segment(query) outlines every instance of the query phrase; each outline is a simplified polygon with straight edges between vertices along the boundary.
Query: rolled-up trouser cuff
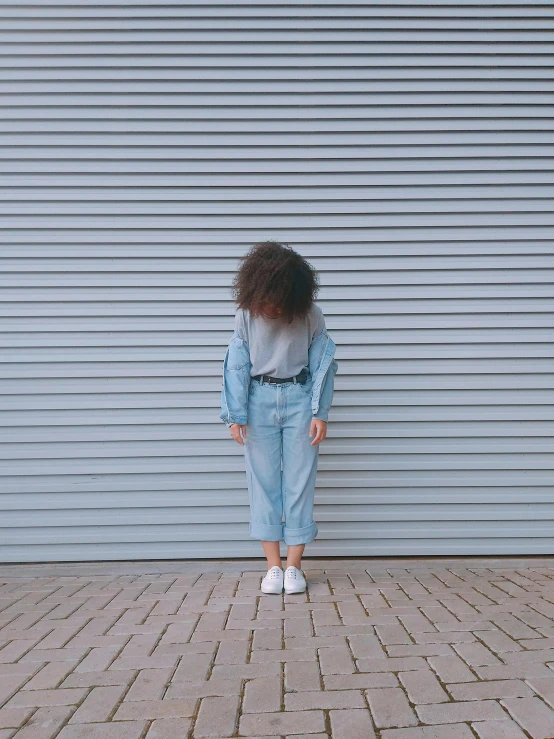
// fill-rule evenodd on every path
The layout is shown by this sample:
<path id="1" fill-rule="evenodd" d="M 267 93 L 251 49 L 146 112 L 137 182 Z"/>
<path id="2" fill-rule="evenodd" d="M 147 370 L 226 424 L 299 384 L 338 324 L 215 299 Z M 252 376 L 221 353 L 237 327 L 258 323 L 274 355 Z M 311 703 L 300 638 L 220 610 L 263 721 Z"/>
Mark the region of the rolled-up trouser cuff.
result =
<path id="1" fill-rule="evenodd" d="M 313 522 L 309 525 L 301 528 L 291 528 L 284 525 L 284 540 L 287 545 L 293 545 L 310 543 L 314 540 L 318 532 L 317 523 Z"/>
<path id="2" fill-rule="evenodd" d="M 249 537 L 265 541 L 280 541 L 283 537 L 283 524 L 273 525 L 260 523 L 251 521 L 249 525 Z"/>

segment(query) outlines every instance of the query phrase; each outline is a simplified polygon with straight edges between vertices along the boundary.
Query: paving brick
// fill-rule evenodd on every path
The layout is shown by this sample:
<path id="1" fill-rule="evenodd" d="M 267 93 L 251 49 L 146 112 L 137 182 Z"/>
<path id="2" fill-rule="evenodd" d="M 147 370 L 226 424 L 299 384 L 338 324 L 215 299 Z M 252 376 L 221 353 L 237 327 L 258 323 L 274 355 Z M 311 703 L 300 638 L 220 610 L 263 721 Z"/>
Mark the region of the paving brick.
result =
<path id="1" fill-rule="evenodd" d="M 104 722 L 109 720 L 118 703 L 122 698 L 127 688 L 120 686 L 112 686 L 108 687 L 95 687 L 92 690 L 71 718 L 69 723 L 81 723 Z"/>
<path id="2" fill-rule="evenodd" d="M 231 736 L 234 732 L 237 719 L 240 700 L 238 696 L 236 697 L 207 697 L 202 699 L 194 730 L 195 739 L 202 737 L 222 737 Z"/>
<path id="3" fill-rule="evenodd" d="M 46 665 L 38 663 L 27 664 L 15 663 L 5 663 L 0 665 L 0 677 L 11 676 L 30 678 Z"/>
<path id="4" fill-rule="evenodd" d="M 174 700 L 157 700 L 134 702 L 125 702 L 121 704 L 117 710 L 113 719 L 115 721 L 134 721 L 144 719 L 173 718 L 192 717 L 196 707 L 196 699 L 176 699 Z"/>
<path id="5" fill-rule="evenodd" d="M 510 636 L 515 639 L 531 639 L 540 637 L 539 633 L 524 623 L 513 615 L 509 614 L 502 614 L 502 615 L 493 619 L 494 624 L 504 631 Z M 533 606 L 540 610 L 541 606 L 538 604 Z"/>
<path id="6" fill-rule="evenodd" d="M 293 693 L 287 693 L 285 696 L 285 710 L 290 711 L 298 711 L 316 709 L 328 709 L 367 708 L 364 699 L 359 690 L 325 690 L 323 691 L 308 691 Z"/>
<path id="7" fill-rule="evenodd" d="M 172 655 L 158 656 L 148 656 L 118 657 L 109 667 L 110 670 L 127 670 L 159 669 L 175 667 L 179 658 L 177 654 Z"/>
<path id="8" fill-rule="evenodd" d="M 349 649 L 346 646 L 342 647 L 327 647 L 318 649 L 321 671 L 323 675 L 334 674 L 349 674 L 354 673 L 355 669 Z"/>
<path id="9" fill-rule="evenodd" d="M 509 698 L 501 701 L 502 705 L 506 708 L 512 717 L 519 724 L 535 739 L 545 739 L 554 735 L 554 711 L 543 703 L 539 698 Z"/>
<path id="10" fill-rule="evenodd" d="M 281 668 L 279 662 L 271 662 L 264 664 L 263 663 L 236 665 L 215 665 L 212 670 L 212 678 L 221 677 L 239 677 L 245 679 L 250 679 L 254 677 L 268 676 L 281 673 Z"/>
<path id="11" fill-rule="evenodd" d="M 427 632 L 434 633 L 437 631 L 436 627 L 424 616 L 420 613 L 404 615 L 399 615 L 399 619 L 408 633 L 412 634 L 417 633 L 423 633 Z"/>
<path id="12" fill-rule="evenodd" d="M 193 632 L 194 632 L 195 622 L 190 622 L 170 623 L 166 631 L 161 640 L 160 644 L 165 644 L 184 643 L 188 642 Z"/>
<path id="13" fill-rule="evenodd" d="M 501 658 L 508 664 L 520 664 L 534 662 L 538 662 L 545 663 L 554 661 L 554 650 L 523 650 L 525 651 L 518 652 L 504 653 Z"/>
<path id="14" fill-rule="evenodd" d="M 32 716 L 26 725 L 17 733 L 18 739 L 52 739 L 57 736 L 61 726 L 65 723 L 72 712 L 71 708 L 64 706 L 52 706 L 39 708 Z"/>
<path id="15" fill-rule="evenodd" d="M 484 682 L 455 684 L 448 684 L 447 689 L 452 696 L 457 701 L 465 701 L 493 699 L 499 699 L 505 697 L 533 697 L 533 692 L 528 685 L 519 680 L 501 680 Z"/>
<path id="16" fill-rule="evenodd" d="M 413 642 L 410 636 L 406 630 L 402 625 L 396 624 L 398 625 L 377 625 L 375 628 L 377 634 L 380 640 L 383 644 L 412 644 Z"/>
<path id="17" fill-rule="evenodd" d="M 6 708 L 52 706 L 66 706 L 80 703 L 84 698 L 87 692 L 85 689 L 69 689 L 46 690 L 32 691 L 21 691 L 12 698 L 6 705 Z"/>
<path id="18" fill-rule="evenodd" d="M 350 675 L 329 675 L 323 677 L 324 686 L 326 690 L 343 690 L 372 688 L 395 687 L 399 685 L 397 678 L 391 673 L 375 672 L 377 673 L 358 673 Z"/>
<path id="19" fill-rule="evenodd" d="M 193 634 L 193 639 L 200 639 L 204 633 L 209 636 L 203 638 L 224 640 L 223 638 L 231 639 L 244 638 L 249 638 L 243 634 L 249 634 L 251 630 L 270 628 L 275 628 L 283 625 L 276 620 L 268 623 L 263 623 L 264 619 L 243 619 L 235 620 L 229 619 L 226 624 L 225 629 L 220 631 L 200 632 Z M 227 633 L 227 636 L 222 636 Z"/>
<path id="20" fill-rule="evenodd" d="M 63 681 L 65 677 L 69 675 L 73 668 L 73 664 L 66 662 L 58 662 L 54 663 L 49 663 L 42 667 L 38 673 L 29 681 L 23 687 L 24 690 L 36 690 L 53 689 L 59 686 Z"/>
<path id="21" fill-rule="evenodd" d="M 429 665 L 423 658 L 417 657 L 409 657 L 405 658 L 361 659 L 356 660 L 357 665 L 360 672 L 394 672 L 399 671 L 422 670 L 429 669 Z"/>
<path id="22" fill-rule="evenodd" d="M 536 631 L 540 632 L 540 636 L 541 635 L 548 638 L 553 638 L 554 636 L 554 627 L 542 627 Z M 526 642 L 530 643 L 532 639 L 527 639 L 529 640 L 521 640 L 522 644 Z"/>
<path id="23" fill-rule="evenodd" d="M 443 605 L 432 605 L 422 606 L 421 610 L 432 624 L 443 623 L 457 623 L 458 619 L 447 609 Z"/>
<path id="24" fill-rule="evenodd" d="M 65 646 L 77 633 L 85 624 L 86 620 L 85 619 L 77 626 L 56 628 L 47 635 L 36 645 L 36 649 L 56 649 Z"/>
<path id="25" fill-rule="evenodd" d="M 503 664 L 488 648 L 481 644 L 476 642 L 477 643 L 463 644 L 457 644 L 453 646 L 454 649 L 465 662 L 472 666 L 495 665 Z"/>
<path id="26" fill-rule="evenodd" d="M 404 686 L 411 702 L 415 704 L 440 703 L 451 700 L 443 689 L 434 674 L 430 671 L 411 671 L 413 672 L 398 673 L 398 677 L 400 681 Z"/>
<path id="27" fill-rule="evenodd" d="M 375 739 L 375 734 L 373 725 L 369 711 L 365 709 L 333 710 L 329 712 L 332 734 L 333 739 Z"/>
<path id="28" fill-rule="evenodd" d="M 295 661 L 316 661 L 317 657 L 315 648 L 312 647 L 308 648 L 289 649 L 277 650 L 262 650 L 252 651 L 250 658 L 250 663 L 284 662 Z"/>
<path id="29" fill-rule="evenodd" d="M 337 607 L 341 618 L 344 624 L 349 625 L 365 623 L 368 617 L 364 608 L 359 601 L 349 601 L 345 602 L 337 602 Z M 328 612 L 332 613 L 334 609 L 330 608 Z"/>
<path id="30" fill-rule="evenodd" d="M 167 657 L 174 658 L 180 656 L 199 654 L 209 654 L 213 655 L 217 647 L 217 642 L 196 642 L 198 643 L 175 644 L 169 645 L 169 644 L 157 646 L 150 657 L 146 657 L 142 658 L 137 656 L 131 659 L 151 659 Z M 155 669 L 153 662 L 149 667 Z"/>
<path id="31" fill-rule="evenodd" d="M 356 658 L 384 658 L 387 656 L 380 641 L 376 636 L 368 634 L 356 634 L 348 637 L 352 654 Z"/>
<path id="32" fill-rule="evenodd" d="M 487 666 L 477 667 L 473 669 L 482 680 L 503 680 L 515 678 L 540 677 L 549 677 L 553 674 L 546 665 L 539 663 L 523 663 L 525 664 L 513 665 Z"/>
<path id="33" fill-rule="evenodd" d="M 289 735 L 294 732 L 311 734 L 319 732 L 325 733 L 325 722 L 323 710 L 311 710 L 309 711 L 292 711 L 255 714 L 245 714 L 239 718 L 239 735 L 252 737 L 263 736 L 277 732 L 276 736 Z"/>
<path id="34" fill-rule="evenodd" d="M 133 721 L 131 722 L 109 723 L 103 723 L 67 726 L 63 728 L 59 735 L 59 739 L 141 739 L 145 727 L 145 723 L 141 721 Z"/>
<path id="35" fill-rule="evenodd" d="M 126 685 L 131 683 L 137 673 L 136 670 L 113 670 L 108 671 L 99 671 L 80 673 L 71 673 L 63 682 L 60 687 L 64 688 L 83 687 L 92 687 L 114 685 Z"/>
<path id="36" fill-rule="evenodd" d="M 173 668 L 164 668 L 166 669 L 141 670 L 137 676 L 125 698 L 126 701 L 157 700 L 161 699 L 164 695 L 167 686 L 173 674 Z"/>
<path id="37" fill-rule="evenodd" d="M 527 649 L 550 649 L 554 648 L 554 638 L 544 638 L 542 639 L 535 638 L 531 639 L 524 639 L 520 642 L 522 646 Z"/>
<path id="38" fill-rule="evenodd" d="M 24 639 L 12 641 L 5 646 L 0 651 L 0 663 L 16 662 L 24 655 L 32 649 L 39 640 L 38 638 L 36 639 L 26 640 Z M 42 657 L 41 659 L 37 661 L 42 661 Z"/>
<path id="39" fill-rule="evenodd" d="M 132 636 L 121 652 L 121 656 L 124 657 L 150 655 L 160 638 L 161 634 L 159 633 L 152 634 L 141 634 Z"/>
<path id="40" fill-rule="evenodd" d="M 285 647 L 288 649 L 309 648 L 321 648 L 334 647 L 349 648 L 345 638 L 341 636 L 309 636 L 305 637 L 285 637 Z"/>
<path id="41" fill-rule="evenodd" d="M 319 666 L 314 662 L 287 662 L 285 665 L 285 690 L 291 692 L 311 690 L 321 690 Z"/>
<path id="42" fill-rule="evenodd" d="M 203 613 L 199 620 L 195 630 L 196 632 L 201 631 L 210 631 L 223 629 L 228 616 L 227 611 L 222 611 L 218 613 Z"/>
<path id="43" fill-rule="evenodd" d="M 253 678 L 246 683 L 243 703 L 242 708 L 242 713 L 275 712 L 281 710 L 281 678 L 278 674 L 273 676 Z"/>
<path id="44" fill-rule="evenodd" d="M 229 618 L 235 620 L 241 619 L 241 618 L 249 620 L 255 618 L 256 612 L 256 602 L 246 603 L 240 604 L 236 603 L 231 606 L 229 614 Z M 233 599 L 230 601 L 233 602 Z"/>
<path id="45" fill-rule="evenodd" d="M 311 622 L 309 617 L 304 619 L 297 618 L 284 620 L 284 637 L 311 637 L 313 631 Z M 268 631 L 267 629 L 263 631 Z"/>
<path id="46" fill-rule="evenodd" d="M 509 636 L 500 631 L 475 631 L 474 634 L 486 644 L 493 652 L 498 653 L 518 651 L 522 651 L 522 646 Z M 538 640 L 529 640 L 533 642 Z"/>
<path id="47" fill-rule="evenodd" d="M 489 700 L 477 701 L 450 703 L 444 703 L 433 705 L 426 705 L 416 706 L 416 712 L 423 723 L 432 724 L 444 724 L 468 721 L 501 720 L 506 718 L 506 715 L 499 704 L 495 701 Z"/>
<path id="48" fill-rule="evenodd" d="M 527 737 L 515 722 L 509 720 L 505 721 L 481 722 L 473 722 L 472 727 L 480 739 L 527 739 Z"/>
<path id="49" fill-rule="evenodd" d="M 191 719 L 185 718 L 177 719 L 160 719 L 153 721 L 147 734 L 146 739 L 184 739 L 187 735 L 189 731 L 191 723 Z"/>
<path id="50" fill-rule="evenodd" d="M 527 679 L 528 685 L 552 707 L 554 708 L 554 675 L 547 677 L 531 677 Z"/>
<path id="51" fill-rule="evenodd" d="M 253 650 L 273 649 L 282 649 L 282 644 L 283 632 L 282 628 L 272 628 L 270 629 L 263 629 L 255 630 L 252 645 Z M 288 644 L 285 646 L 294 646 Z"/>
<path id="52" fill-rule="evenodd" d="M 241 679 L 236 677 L 232 678 L 213 677 L 208 680 L 193 681 L 172 683 L 168 686 L 167 691 L 163 697 L 165 699 L 188 698 L 201 698 L 211 696 L 222 696 L 239 695 L 241 691 L 241 687 L 242 683 Z"/>
<path id="53" fill-rule="evenodd" d="M 452 724 L 448 725 L 410 728 L 404 729 L 393 729 L 383 730 L 381 734 L 381 739 L 474 739 L 474 735 L 466 724 Z"/>
<path id="54" fill-rule="evenodd" d="M 367 689 L 366 694 L 375 725 L 379 728 L 415 726 L 418 721 L 403 692 L 400 688 L 385 688 L 381 689 Z"/>
<path id="55" fill-rule="evenodd" d="M 437 629 L 441 632 L 445 633 L 451 632 L 455 632 L 459 633 L 464 631 L 468 631 L 472 632 L 478 630 L 483 630 L 488 629 L 492 630 L 497 629 L 495 625 L 487 621 L 461 621 L 457 623 L 437 623 Z"/>
<path id="56" fill-rule="evenodd" d="M 374 634 L 374 627 L 370 622 L 372 619 L 368 617 L 367 621 L 365 623 L 353 625 L 329 625 L 315 626 L 315 631 L 316 635 L 327 636 L 349 636 L 353 634 Z M 385 622 L 388 623 L 395 623 L 396 619 L 392 616 L 387 616 Z M 377 617 L 380 619 L 386 617 Z"/>
<path id="57" fill-rule="evenodd" d="M 423 657 L 434 656 L 456 656 L 450 644 L 440 644 L 423 644 L 401 645 L 391 645 L 386 647 L 386 652 L 389 657 L 406 657 L 419 656 Z"/>
<path id="58" fill-rule="evenodd" d="M 21 662 L 75 662 L 82 659 L 89 650 L 80 646 L 79 648 L 65 648 L 49 650 L 37 650 L 33 649 L 25 654 L 21 659 Z"/>
<path id="59" fill-rule="evenodd" d="M 215 659 L 215 664 L 238 664 L 246 662 L 249 649 L 249 643 L 245 641 L 230 641 L 228 642 L 222 642 L 219 647 L 216 654 Z"/>
<path id="60" fill-rule="evenodd" d="M 339 615 L 334 611 L 314 611 L 313 616 L 313 622 L 315 627 L 331 625 L 340 625 L 341 621 Z"/>
<path id="61" fill-rule="evenodd" d="M 106 647 L 104 648 L 93 648 L 81 663 L 75 668 L 77 672 L 87 672 L 107 669 L 121 650 L 119 647 Z"/>
<path id="62" fill-rule="evenodd" d="M 79 635 L 69 641 L 66 646 L 67 648 L 74 647 L 108 648 L 114 648 L 123 649 L 128 636 L 103 636 Z"/>
<path id="63" fill-rule="evenodd" d="M 33 712 L 34 708 L 0 708 L 0 728 L 17 728 L 26 722 Z"/>
<path id="64" fill-rule="evenodd" d="M 477 641 L 477 637 L 472 632 L 454 632 L 442 633 L 417 633 L 413 635 L 413 638 L 416 643 L 423 644 L 444 644 L 469 643 Z"/>
<path id="65" fill-rule="evenodd" d="M 435 656 L 427 658 L 428 663 L 436 673 L 443 683 L 465 682 L 476 681 L 477 677 L 470 670 L 464 662 L 457 656 Z"/>
<path id="66" fill-rule="evenodd" d="M 241 628 L 231 628 L 228 626 L 225 630 L 213 631 L 201 631 L 195 630 L 192 635 L 191 642 L 214 641 L 232 641 L 249 640 L 251 630 L 258 628 L 275 628 L 276 624 L 274 620 L 267 619 L 267 623 L 262 623 L 261 619 L 250 622 L 247 629 L 241 626 Z"/>
<path id="67" fill-rule="evenodd" d="M 543 627 L 554 627 L 554 621 L 534 611 L 528 610 L 518 612 L 517 618 L 529 626 L 538 628 Z"/>
<path id="68" fill-rule="evenodd" d="M 16 694 L 19 689 L 25 686 L 28 678 L 21 676 L 4 676 L 0 678 L 0 704 L 4 704 L 9 698 Z"/>

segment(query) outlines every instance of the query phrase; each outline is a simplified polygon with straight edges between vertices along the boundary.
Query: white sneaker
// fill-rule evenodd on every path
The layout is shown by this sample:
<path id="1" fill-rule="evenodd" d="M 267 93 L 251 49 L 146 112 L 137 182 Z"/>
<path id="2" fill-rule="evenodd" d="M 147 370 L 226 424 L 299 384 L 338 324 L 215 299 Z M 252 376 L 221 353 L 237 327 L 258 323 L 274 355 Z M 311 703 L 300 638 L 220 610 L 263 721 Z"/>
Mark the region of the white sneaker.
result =
<path id="1" fill-rule="evenodd" d="M 284 573 L 284 588 L 286 594 L 300 593 L 306 591 L 306 581 L 302 571 L 294 566 L 288 566 Z"/>
<path id="2" fill-rule="evenodd" d="M 281 594 L 283 587 L 283 570 L 278 566 L 274 566 L 269 569 L 267 573 L 262 580 L 261 585 L 261 589 L 263 593 Z"/>

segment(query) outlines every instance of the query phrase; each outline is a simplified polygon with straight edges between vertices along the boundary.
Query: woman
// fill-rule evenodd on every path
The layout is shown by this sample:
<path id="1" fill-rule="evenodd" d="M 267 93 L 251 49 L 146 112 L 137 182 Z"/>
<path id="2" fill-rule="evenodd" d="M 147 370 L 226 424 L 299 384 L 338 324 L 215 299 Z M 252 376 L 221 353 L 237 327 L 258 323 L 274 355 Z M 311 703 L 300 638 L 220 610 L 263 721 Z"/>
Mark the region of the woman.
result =
<path id="1" fill-rule="evenodd" d="M 319 530 L 313 516 L 314 493 L 320 442 L 326 438 L 328 414 L 334 392 L 334 377 L 338 368 L 334 355 L 336 346 L 327 332 L 323 312 L 313 301 L 318 290 L 317 273 L 296 251 L 277 242 L 262 242 L 254 245 L 244 259 L 233 281 L 234 297 L 238 307 L 235 317 L 235 329 L 224 359 L 220 418 L 226 423 L 234 440 L 244 446 L 250 513 L 249 536 L 261 540 L 269 568 L 260 586 L 263 593 L 298 593 L 306 590 L 306 581 L 301 568 L 301 558 L 306 544 L 314 540 Z M 282 538 L 288 546 L 287 567 L 283 573 L 279 544 Z"/>

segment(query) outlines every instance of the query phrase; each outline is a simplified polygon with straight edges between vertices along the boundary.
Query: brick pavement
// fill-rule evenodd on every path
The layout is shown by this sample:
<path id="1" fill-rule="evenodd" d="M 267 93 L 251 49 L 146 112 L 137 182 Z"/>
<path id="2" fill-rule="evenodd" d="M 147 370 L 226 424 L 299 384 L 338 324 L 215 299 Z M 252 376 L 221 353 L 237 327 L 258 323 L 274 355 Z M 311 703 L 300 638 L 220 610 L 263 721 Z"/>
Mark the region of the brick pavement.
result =
<path id="1" fill-rule="evenodd" d="M 0 739 L 202 739 L 206 737 L 263 739 L 546 739 L 554 739 L 554 557 L 518 560 L 496 559 L 401 560 L 305 558 L 303 565 L 308 581 L 308 592 L 296 595 L 264 595 L 258 589 L 265 570 L 264 560 L 108 563 L 0 566 Z"/>

